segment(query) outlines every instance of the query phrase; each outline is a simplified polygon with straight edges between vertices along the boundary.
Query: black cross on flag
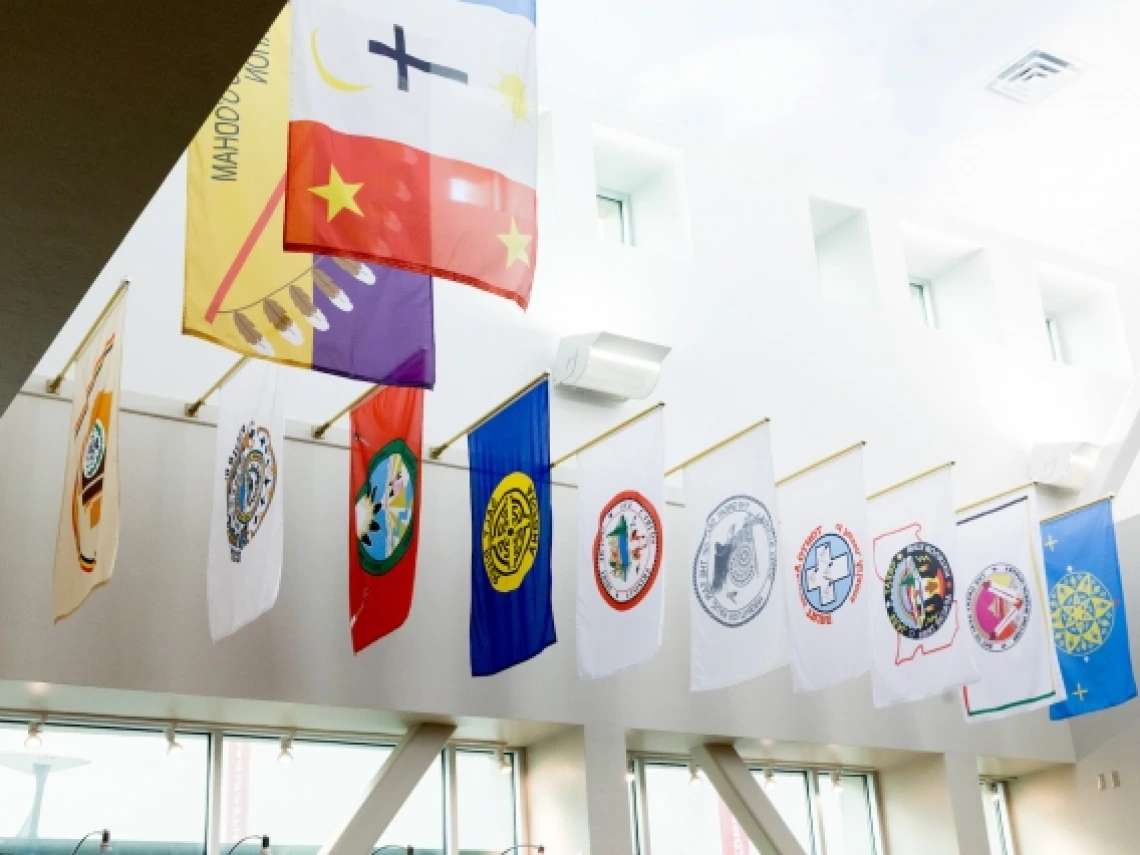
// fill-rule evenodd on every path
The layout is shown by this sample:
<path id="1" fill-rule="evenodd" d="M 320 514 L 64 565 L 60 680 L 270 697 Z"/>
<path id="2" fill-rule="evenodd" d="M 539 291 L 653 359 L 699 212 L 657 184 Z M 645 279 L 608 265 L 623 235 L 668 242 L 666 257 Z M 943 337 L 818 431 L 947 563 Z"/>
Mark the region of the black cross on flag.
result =
<path id="1" fill-rule="evenodd" d="M 469 81 L 466 73 L 437 63 L 433 63 L 411 55 L 407 52 L 404 28 L 398 25 L 394 25 L 394 47 L 375 40 L 369 40 L 369 51 L 376 54 L 392 59 L 396 62 L 398 74 L 398 89 L 405 92 L 409 91 L 409 68 L 450 79 L 465 85 Z"/>

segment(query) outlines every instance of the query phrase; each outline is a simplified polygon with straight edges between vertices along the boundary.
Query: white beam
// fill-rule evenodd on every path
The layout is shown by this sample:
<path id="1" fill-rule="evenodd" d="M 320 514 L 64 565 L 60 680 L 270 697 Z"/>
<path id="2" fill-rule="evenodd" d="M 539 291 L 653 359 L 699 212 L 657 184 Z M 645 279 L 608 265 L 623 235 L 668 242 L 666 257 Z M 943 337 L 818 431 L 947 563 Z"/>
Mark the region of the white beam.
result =
<path id="1" fill-rule="evenodd" d="M 589 829 L 589 855 L 632 855 L 632 829 L 630 825 L 629 786 L 626 778 L 627 754 L 625 731 L 620 725 L 596 723 L 585 725 L 584 732 L 587 813 Z"/>
<path id="2" fill-rule="evenodd" d="M 804 850 L 781 816 L 733 747 L 715 743 L 693 749 L 693 757 L 705 773 L 720 798 L 761 855 L 805 855 Z"/>
<path id="3" fill-rule="evenodd" d="M 959 853 L 983 853 L 988 851 L 989 843 L 979 779 L 977 760 L 972 755 L 946 753 L 944 757 L 946 784 L 949 793 Z"/>
<path id="4" fill-rule="evenodd" d="M 368 855 L 415 787 L 446 745 L 455 730 L 455 725 L 422 724 L 407 733 L 367 787 L 357 808 L 344 824 L 319 851 L 319 855 Z"/>
<path id="5" fill-rule="evenodd" d="M 1102 443 L 1102 449 L 1079 497 L 1078 502 L 1093 501 L 1111 493 L 1119 493 L 1140 450 L 1140 378 L 1133 381 L 1120 406 L 1107 435 Z"/>
<path id="6" fill-rule="evenodd" d="M 732 745 L 710 743 L 694 749 L 694 758 L 723 801 L 761 855 L 806 855 L 804 850 Z"/>

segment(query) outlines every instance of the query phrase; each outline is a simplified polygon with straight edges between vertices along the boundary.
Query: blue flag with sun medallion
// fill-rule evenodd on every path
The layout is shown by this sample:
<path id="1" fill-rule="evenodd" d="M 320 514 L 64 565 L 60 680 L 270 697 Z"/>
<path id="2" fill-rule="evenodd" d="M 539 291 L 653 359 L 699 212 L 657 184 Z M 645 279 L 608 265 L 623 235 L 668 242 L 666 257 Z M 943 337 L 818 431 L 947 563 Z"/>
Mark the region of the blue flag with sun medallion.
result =
<path id="1" fill-rule="evenodd" d="M 1122 704 L 1138 695 L 1130 656 L 1129 639 L 1111 502 L 1107 499 L 1068 514 L 1044 521 L 1041 526 L 1053 635 L 1068 698 L 1050 707 L 1050 719 L 1059 720 L 1094 712 Z"/>
<path id="2" fill-rule="evenodd" d="M 472 522 L 472 594 L 470 624 L 470 655 L 473 676 L 493 675 L 536 656 L 556 641 L 552 604 L 549 403 L 548 383 L 543 381 L 468 436 Z"/>

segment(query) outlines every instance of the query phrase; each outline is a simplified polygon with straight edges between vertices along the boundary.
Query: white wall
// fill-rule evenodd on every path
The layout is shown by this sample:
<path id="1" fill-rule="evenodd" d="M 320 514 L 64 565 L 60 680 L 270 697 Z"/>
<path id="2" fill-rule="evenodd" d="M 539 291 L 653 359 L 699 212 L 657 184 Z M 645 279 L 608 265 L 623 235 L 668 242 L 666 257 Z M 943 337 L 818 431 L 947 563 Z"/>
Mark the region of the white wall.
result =
<path id="1" fill-rule="evenodd" d="M 872 309 L 877 307 L 877 283 L 866 216 L 862 213 L 854 215 L 816 240 L 816 261 L 818 268 L 820 292 L 826 299 L 851 306 Z"/>
<path id="2" fill-rule="evenodd" d="M 529 841 L 544 846 L 551 852 L 582 855 L 590 852 L 584 736 L 582 728 L 569 728 L 563 732 L 530 745 L 526 753 L 526 788 Z"/>
<path id="3" fill-rule="evenodd" d="M 947 787 L 945 762 L 942 756 L 936 755 L 918 759 L 879 773 L 879 792 L 884 820 L 883 834 L 889 855 L 911 855 L 916 852 L 925 855 L 984 855 L 980 853 L 959 850 L 950 795 Z"/>

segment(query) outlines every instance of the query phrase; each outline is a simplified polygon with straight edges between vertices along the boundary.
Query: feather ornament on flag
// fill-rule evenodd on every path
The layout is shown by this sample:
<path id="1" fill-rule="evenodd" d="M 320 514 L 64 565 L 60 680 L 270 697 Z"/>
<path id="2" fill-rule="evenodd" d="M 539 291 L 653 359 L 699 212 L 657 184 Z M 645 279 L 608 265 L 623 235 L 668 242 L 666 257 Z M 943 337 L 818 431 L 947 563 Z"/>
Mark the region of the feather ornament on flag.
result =
<path id="1" fill-rule="evenodd" d="M 261 304 L 266 317 L 280 335 L 289 342 L 295 345 L 300 345 L 304 343 L 304 338 L 300 330 L 280 304 L 271 298 L 265 298 Z"/>
<path id="2" fill-rule="evenodd" d="M 313 269 L 313 283 L 340 311 L 351 312 L 354 305 L 345 293 L 332 279 L 328 274 L 321 270 Z M 337 259 L 338 265 L 341 259 Z"/>
<path id="3" fill-rule="evenodd" d="M 374 273 L 369 266 L 355 260 L 337 257 L 333 257 L 334 263 L 347 273 L 366 285 L 374 285 L 377 281 Z"/>
<path id="4" fill-rule="evenodd" d="M 322 311 L 315 306 L 305 292 L 295 285 L 290 285 L 289 294 L 291 299 L 298 310 L 311 326 L 320 331 L 328 331 L 329 323 Z"/>
<path id="5" fill-rule="evenodd" d="M 273 347 L 253 323 L 240 311 L 235 311 L 233 315 L 235 325 L 241 335 L 251 347 L 264 356 L 271 357 L 275 355 Z"/>

